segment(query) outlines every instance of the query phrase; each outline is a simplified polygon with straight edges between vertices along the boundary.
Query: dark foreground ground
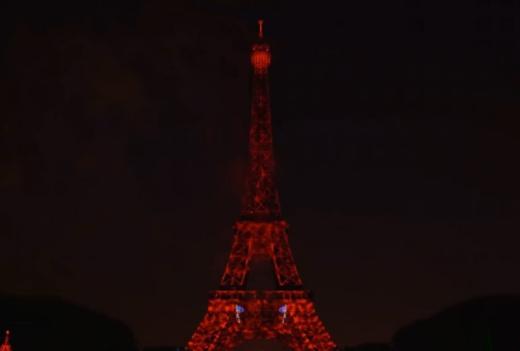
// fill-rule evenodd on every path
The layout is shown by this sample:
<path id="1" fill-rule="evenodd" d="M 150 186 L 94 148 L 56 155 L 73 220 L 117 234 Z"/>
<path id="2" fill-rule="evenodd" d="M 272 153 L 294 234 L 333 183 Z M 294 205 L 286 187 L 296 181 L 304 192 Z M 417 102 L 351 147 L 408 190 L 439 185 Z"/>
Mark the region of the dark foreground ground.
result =
<path id="1" fill-rule="evenodd" d="M 121 322 L 110 319 L 87 309 L 51 297 L 23 297 L 0 295 L 0 330 L 11 329 L 13 333 L 12 343 L 14 351 L 52 350 L 57 351 L 65 350 L 86 351 L 135 351 L 140 350 L 131 330 Z M 427 319 L 413 322 L 397 331 L 390 344 L 368 344 L 345 348 L 346 351 L 480 351 L 520 350 L 520 295 L 505 295 L 486 297 L 472 300 L 450 307 Z M 147 348 L 145 351 L 175 351 L 176 347 Z"/>

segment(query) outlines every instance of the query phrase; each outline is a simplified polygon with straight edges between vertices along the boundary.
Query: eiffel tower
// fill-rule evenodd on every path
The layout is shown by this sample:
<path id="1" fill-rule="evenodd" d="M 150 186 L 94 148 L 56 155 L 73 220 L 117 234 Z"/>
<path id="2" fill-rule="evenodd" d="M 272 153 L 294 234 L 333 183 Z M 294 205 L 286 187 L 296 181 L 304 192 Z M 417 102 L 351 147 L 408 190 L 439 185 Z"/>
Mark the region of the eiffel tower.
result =
<path id="1" fill-rule="evenodd" d="M 10 337 L 10 331 L 8 330 L 5 331 L 4 339 L 3 343 L 0 346 L 0 351 L 12 351 L 12 348 L 9 341 Z"/>
<path id="2" fill-rule="evenodd" d="M 251 119 L 249 135 L 249 165 L 246 191 L 240 217 L 234 225 L 234 236 L 230 255 L 218 290 L 211 292 L 206 313 L 188 343 L 188 349 L 193 351 L 232 350 L 247 341 L 260 339 L 277 340 L 286 347 L 295 351 L 324 351 L 335 350 L 336 346 L 317 314 L 309 291 L 304 290 L 302 281 L 295 264 L 288 240 L 288 224 L 281 217 L 279 197 L 275 182 L 275 164 L 273 154 L 273 145 L 268 77 L 268 71 L 271 61 L 270 46 L 264 41 L 263 28 L 263 21 L 259 20 L 258 40 L 253 44 L 250 57 L 253 70 L 252 83 Z M 251 266 L 266 258 L 270 260 L 274 268 L 276 289 L 272 290 L 256 289 L 248 289 L 247 278 Z"/>

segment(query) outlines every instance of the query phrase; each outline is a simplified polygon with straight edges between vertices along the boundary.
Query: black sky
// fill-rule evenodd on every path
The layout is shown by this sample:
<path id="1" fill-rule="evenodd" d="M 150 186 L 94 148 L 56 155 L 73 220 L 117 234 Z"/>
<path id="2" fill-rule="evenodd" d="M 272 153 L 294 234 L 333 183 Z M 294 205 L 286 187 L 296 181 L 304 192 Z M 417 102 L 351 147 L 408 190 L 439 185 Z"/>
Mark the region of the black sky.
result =
<path id="1" fill-rule="evenodd" d="M 291 226 L 291 244 L 306 286 L 315 292 L 319 313 L 339 344 L 388 340 L 397 328 L 415 319 L 425 317 L 454 302 L 486 294 L 520 292 L 519 220 L 520 172 L 518 168 L 520 99 L 520 4 L 516 1 L 389 1 L 321 3 L 243 4 L 231 0 L 222 3 L 170 1 L 138 3 L 20 4 L 7 6 L 2 12 L 0 143 L 0 272 L 2 292 L 58 295 L 127 322 L 144 345 L 185 343 L 205 311 L 207 291 L 216 288 L 230 245 L 232 224 L 239 212 L 240 188 L 247 152 L 249 81 L 248 53 L 258 15 L 266 17 L 266 34 L 273 48 L 271 83 L 274 131 L 283 211 Z"/>

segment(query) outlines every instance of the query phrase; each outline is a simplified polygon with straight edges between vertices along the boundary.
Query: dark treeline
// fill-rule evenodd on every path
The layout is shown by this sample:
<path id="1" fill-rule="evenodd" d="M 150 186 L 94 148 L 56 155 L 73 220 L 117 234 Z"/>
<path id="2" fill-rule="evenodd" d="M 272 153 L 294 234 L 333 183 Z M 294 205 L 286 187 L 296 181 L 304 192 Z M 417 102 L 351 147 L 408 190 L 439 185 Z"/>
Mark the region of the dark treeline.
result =
<path id="1" fill-rule="evenodd" d="M 416 321 L 401 329 L 395 334 L 390 344 L 370 344 L 344 348 L 349 351 L 436 351 L 440 350 L 447 351 L 487 351 L 510 350 L 520 350 L 520 330 L 519 326 L 520 312 L 520 296 L 515 295 L 480 298 L 461 303 L 446 309 L 427 319 Z"/>
<path id="2" fill-rule="evenodd" d="M 11 344 L 14 351 L 72 351 L 103 351 L 135 351 L 139 350 L 137 343 L 131 330 L 124 324 L 82 307 L 51 297 L 27 297 L 0 295 L 0 331 L 12 330 Z"/>
<path id="3" fill-rule="evenodd" d="M 56 351 L 66 350 L 85 351 L 97 350 L 114 351 L 136 351 L 140 349 L 131 330 L 121 322 L 106 317 L 82 307 L 71 304 L 55 298 L 43 297 L 20 297 L 0 295 L 0 330 L 13 330 L 12 344 L 14 351 L 51 350 Z M 505 295 L 475 299 L 452 306 L 427 319 L 416 321 L 400 329 L 389 344 L 367 344 L 343 348 L 346 351 L 483 351 L 520 350 L 519 322 L 520 318 L 520 295 Z M 145 348 L 144 351 L 179 351 L 183 347 L 163 347 Z"/>

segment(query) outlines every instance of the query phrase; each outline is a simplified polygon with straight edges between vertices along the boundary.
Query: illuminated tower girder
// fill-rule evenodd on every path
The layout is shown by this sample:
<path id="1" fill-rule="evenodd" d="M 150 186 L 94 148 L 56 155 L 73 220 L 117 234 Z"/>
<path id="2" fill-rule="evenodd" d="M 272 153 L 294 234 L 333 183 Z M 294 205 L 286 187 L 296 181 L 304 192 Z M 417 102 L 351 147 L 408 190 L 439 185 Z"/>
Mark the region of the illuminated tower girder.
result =
<path id="1" fill-rule="evenodd" d="M 234 226 L 234 235 L 230 255 L 220 282 L 220 290 L 211 292 L 206 313 L 188 343 L 188 348 L 193 351 L 224 351 L 231 350 L 246 341 L 257 339 L 277 340 L 293 351 L 328 351 L 335 350 L 336 346 L 317 314 L 309 292 L 303 289 L 303 284 L 296 267 L 288 241 L 288 225 L 281 217 L 279 197 L 275 180 L 275 163 L 274 159 L 268 72 L 271 61 L 270 47 L 263 39 L 263 22 L 259 20 L 259 39 L 252 47 L 250 58 L 253 71 L 252 82 L 251 117 L 249 136 L 249 165 L 247 177 L 247 185 L 240 217 Z M 247 278 L 251 265 L 263 258 L 269 258 L 274 268 L 276 290 L 256 290 L 247 288 Z"/>

